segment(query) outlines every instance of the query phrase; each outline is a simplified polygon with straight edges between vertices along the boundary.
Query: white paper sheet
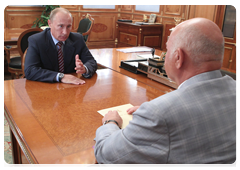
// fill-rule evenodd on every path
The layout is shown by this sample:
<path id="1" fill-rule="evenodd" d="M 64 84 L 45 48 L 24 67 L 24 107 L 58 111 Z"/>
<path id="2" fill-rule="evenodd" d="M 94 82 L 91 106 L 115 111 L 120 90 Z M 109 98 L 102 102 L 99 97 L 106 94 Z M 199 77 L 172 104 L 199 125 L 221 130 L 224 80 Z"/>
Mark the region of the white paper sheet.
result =
<path id="1" fill-rule="evenodd" d="M 149 59 L 147 58 L 152 58 L 152 54 L 139 54 L 138 56 L 142 58 Z M 160 58 L 160 56 L 156 55 L 154 55 L 154 58 Z"/>
<path id="2" fill-rule="evenodd" d="M 118 49 L 116 50 L 118 51 L 126 53 L 139 52 L 151 52 L 151 49 L 153 48 L 145 47 L 132 47 L 132 48 Z"/>
<path id="3" fill-rule="evenodd" d="M 123 121 L 122 127 L 121 127 L 122 129 L 126 127 L 129 123 L 130 120 L 132 120 L 132 115 L 130 115 L 127 113 L 127 109 L 131 108 L 132 107 L 134 106 L 130 104 L 124 104 L 126 105 L 122 105 L 118 106 L 105 109 L 97 111 L 99 112 L 97 113 L 99 113 L 103 116 L 105 116 L 106 113 L 108 113 L 108 111 L 113 110 L 111 111 L 115 110 L 118 111 L 119 114 Z"/>

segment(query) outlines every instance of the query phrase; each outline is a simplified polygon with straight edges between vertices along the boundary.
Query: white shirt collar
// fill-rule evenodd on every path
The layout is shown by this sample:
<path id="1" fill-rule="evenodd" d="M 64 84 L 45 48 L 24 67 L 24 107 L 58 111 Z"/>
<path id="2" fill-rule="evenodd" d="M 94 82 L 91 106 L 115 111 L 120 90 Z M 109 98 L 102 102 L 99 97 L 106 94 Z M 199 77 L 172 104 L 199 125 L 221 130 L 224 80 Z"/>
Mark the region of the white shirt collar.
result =
<path id="1" fill-rule="evenodd" d="M 50 33 L 55 45 L 59 42 L 55 37 L 54 39 L 54 37 L 51 33 L 50 31 Z M 65 41 L 63 41 L 63 44 L 65 44 Z"/>
<path id="2" fill-rule="evenodd" d="M 177 89 L 181 89 L 180 88 L 186 81 L 186 80 L 180 84 Z"/>

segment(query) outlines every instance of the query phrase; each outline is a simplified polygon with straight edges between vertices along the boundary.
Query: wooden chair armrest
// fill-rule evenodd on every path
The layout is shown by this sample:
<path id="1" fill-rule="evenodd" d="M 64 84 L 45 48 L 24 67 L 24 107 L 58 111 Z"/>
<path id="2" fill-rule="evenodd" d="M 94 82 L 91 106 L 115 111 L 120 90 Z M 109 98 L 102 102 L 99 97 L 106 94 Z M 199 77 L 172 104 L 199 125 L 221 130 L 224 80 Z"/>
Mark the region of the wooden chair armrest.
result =
<path id="1" fill-rule="evenodd" d="M 23 75 L 22 74 L 21 78 L 25 78 L 24 67 L 25 69 L 25 59 L 28 48 L 27 48 L 24 53 L 21 61 L 22 65 L 21 63 L 22 67 L 22 71 Z"/>

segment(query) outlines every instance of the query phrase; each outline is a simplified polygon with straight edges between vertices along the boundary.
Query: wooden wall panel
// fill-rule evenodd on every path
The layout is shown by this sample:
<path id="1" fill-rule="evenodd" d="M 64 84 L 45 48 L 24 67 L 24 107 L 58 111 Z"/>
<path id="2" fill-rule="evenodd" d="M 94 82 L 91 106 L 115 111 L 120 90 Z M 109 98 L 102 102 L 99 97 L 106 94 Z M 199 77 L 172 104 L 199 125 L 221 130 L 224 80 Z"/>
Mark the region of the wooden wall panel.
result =
<path id="1" fill-rule="evenodd" d="M 95 20 L 93 28 L 91 35 L 89 39 L 89 44 L 94 43 L 100 43 L 105 44 L 106 41 L 114 43 L 116 38 L 115 31 L 116 33 L 116 21 L 119 19 L 123 19 L 142 20 L 144 14 L 149 18 L 152 12 L 136 11 L 135 9 L 135 5 L 116 5 L 114 9 L 92 9 L 90 8 L 84 9 L 82 5 L 59 5 L 62 7 L 68 9 L 71 13 L 73 17 L 73 24 L 72 31 L 75 32 L 77 31 L 78 25 L 83 15 L 90 13 Z M 43 7 L 20 7 L 14 6 L 16 7 L 7 7 L 5 15 L 6 26 L 11 29 L 18 28 L 30 28 L 32 24 L 36 17 L 40 17 Z M 174 25 L 174 21 L 173 17 L 179 16 L 180 18 L 182 15 L 182 13 L 186 7 L 179 5 L 160 5 L 160 9 L 159 13 L 154 13 L 157 14 L 156 22 L 160 23 L 164 23 L 166 22 Z M 163 44 L 165 43 L 167 35 L 163 35 L 162 41 L 164 41 Z M 165 28 L 163 26 L 163 33 L 168 33 L 169 31 L 165 31 Z"/>
<path id="2" fill-rule="evenodd" d="M 153 12 L 135 11 L 135 5 L 116 5 L 114 9 L 99 9 L 83 8 L 83 5 L 59 5 L 62 7 L 68 9 L 72 13 L 73 19 L 73 32 L 76 32 L 78 27 L 79 22 L 83 15 L 90 13 L 95 20 L 95 24 L 91 35 L 89 39 L 89 44 L 94 43 L 103 44 L 111 42 L 113 45 L 116 38 L 116 20 L 121 19 L 142 20 L 144 14 L 149 18 L 151 13 L 157 14 L 156 22 L 162 24 L 163 24 L 163 29 L 162 44 L 161 49 L 166 50 L 165 44 L 170 33 L 169 29 L 175 26 L 175 22 L 174 18 L 177 17 L 181 19 L 181 21 L 196 17 L 204 17 L 210 19 L 214 21 L 216 18 L 217 9 L 217 5 L 160 5 L 160 11 L 157 13 Z M 6 27 L 11 29 L 32 27 L 31 26 L 36 17 L 39 17 L 44 7 L 27 7 L 11 6 L 5 8 L 5 19 Z"/>
<path id="3" fill-rule="evenodd" d="M 133 16 L 133 20 L 143 20 L 143 14 L 136 14 L 134 15 Z"/>
<path id="4" fill-rule="evenodd" d="M 231 57 L 233 52 L 233 49 L 230 47 L 225 47 L 224 56 L 223 64 L 222 67 L 227 68 L 229 68 L 230 64 L 229 60 L 230 61 L 231 61 Z"/>
<path id="5" fill-rule="evenodd" d="M 63 8 L 64 8 L 68 9 L 70 12 L 74 11 L 78 11 L 79 9 L 79 5 L 59 5 Z"/>
<path id="6" fill-rule="evenodd" d="M 31 28 L 33 24 L 33 23 L 36 19 L 36 18 L 40 17 L 41 14 L 43 9 L 42 7 L 32 7 L 34 6 L 28 7 L 27 7 L 9 6 L 8 5 L 5 9 L 4 13 L 5 13 L 4 19 L 6 24 L 6 27 L 10 29 L 21 28 L 26 28 L 24 29 Z"/>
<path id="7" fill-rule="evenodd" d="M 170 33 L 170 29 L 175 27 L 175 22 L 174 18 L 180 18 L 181 20 L 181 22 L 187 19 L 186 16 L 187 16 L 186 13 L 188 13 L 189 9 L 189 7 L 185 5 L 163 5 L 161 6 L 160 7 L 160 16 L 157 17 L 157 22 L 162 23 L 163 25 L 163 30 L 162 47 L 161 45 L 162 50 L 166 51 L 166 44 L 169 36 L 171 32 Z"/>
<path id="8" fill-rule="evenodd" d="M 132 14 L 128 14 L 124 13 L 120 15 L 119 18 L 124 19 L 132 20 L 133 19 L 133 15 Z"/>
<path id="9" fill-rule="evenodd" d="M 80 16 L 79 16 L 78 12 L 71 12 L 71 14 L 73 18 L 72 27 L 72 31 L 75 32 L 77 31 L 79 24 L 80 20 Z"/>
<path id="10" fill-rule="evenodd" d="M 8 14 L 7 17 L 6 16 L 8 22 L 7 23 L 7 27 L 11 29 L 14 28 L 31 28 L 33 24 L 33 23 L 40 14 L 34 13 L 36 14 L 20 14 L 14 13 L 16 14 Z"/>
<path id="11" fill-rule="evenodd" d="M 76 32 L 80 21 L 82 17 L 88 13 L 92 15 L 95 20 L 92 32 L 89 38 L 89 46 L 93 45 L 94 48 L 103 47 L 114 47 L 115 43 L 116 35 L 116 21 L 119 19 L 142 20 L 144 14 L 149 18 L 152 13 L 157 15 L 156 19 L 156 23 L 163 24 L 163 31 L 161 47 L 162 50 L 166 50 L 166 44 L 168 37 L 170 33 L 169 29 L 175 27 L 175 22 L 174 18 L 176 17 L 181 19 L 181 21 L 197 17 L 207 18 L 218 24 L 221 30 L 222 26 L 223 19 L 225 12 L 225 5 L 160 5 L 160 11 L 156 13 L 157 12 L 149 12 L 139 11 L 135 10 L 135 5 L 115 5 L 115 9 L 99 9 L 83 8 L 83 5 L 59 5 L 62 7 L 68 9 L 71 13 L 73 17 L 73 26 L 72 31 Z M 7 6 L 4 11 L 4 26 L 5 30 L 4 34 L 6 38 L 5 32 L 11 36 L 17 38 L 24 29 L 30 28 L 33 24 L 37 17 L 41 17 L 40 16 L 44 7 L 38 6 Z M 224 61 L 223 68 L 227 68 L 229 69 L 236 70 L 236 40 L 235 35 L 233 39 L 225 39 L 225 48 Z"/>
<path id="12" fill-rule="evenodd" d="M 163 36 L 162 45 L 162 49 L 165 50 L 166 50 L 166 42 L 167 44 L 168 36 L 169 36 L 171 32 L 170 29 L 175 27 L 175 26 L 174 22 L 172 22 L 165 20 L 163 23 L 164 27 Z"/>
<path id="13" fill-rule="evenodd" d="M 180 5 L 164 5 L 163 8 L 164 9 L 163 12 L 164 16 L 173 15 L 177 16 L 181 16 L 182 12 L 182 6 Z"/>
<path id="14" fill-rule="evenodd" d="M 191 5 L 190 8 L 190 12 L 189 19 L 193 18 L 198 17 L 206 18 L 212 20 L 214 23 L 216 19 L 217 7 L 217 5 Z"/>
<path id="15" fill-rule="evenodd" d="M 121 12 L 132 12 L 133 6 L 134 5 L 122 5 L 120 6 Z"/>
<path id="16" fill-rule="evenodd" d="M 94 25 L 92 29 L 91 35 L 89 40 L 89 44 L 91 42 L 97 41 L 95 42 L 104 41 L 114 41 L 115 39 L 115 32 L 116 16 L 112 15 L 102 14 L 101 15 L 93 14 L 92 16 L 94 19 Z"/>
<path id="17" fill-rule="evenodd" d="M 229 44 L 225 44 L 225 48 L 224 55 L 223 63 L 222 67 L 226 69 L 236 70 L 236 46 Z"/>

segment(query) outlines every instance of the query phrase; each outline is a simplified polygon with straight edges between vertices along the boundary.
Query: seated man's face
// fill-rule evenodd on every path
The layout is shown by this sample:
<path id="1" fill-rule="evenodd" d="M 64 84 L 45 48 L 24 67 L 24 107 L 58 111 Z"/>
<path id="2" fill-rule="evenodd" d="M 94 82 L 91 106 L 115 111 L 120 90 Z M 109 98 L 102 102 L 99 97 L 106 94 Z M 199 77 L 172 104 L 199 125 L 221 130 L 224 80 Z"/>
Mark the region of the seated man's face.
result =
<path id="1" fill-rule="evenodd" d="M 51 32 L 55 39 L 57 39 L 59 41 L 65 41 L 68 37 L 71 31 L 72 27 L 72 19 L 70 15 L 66 13 L 60 12 L 58 12 L 53 19 L 48 21 L 49 25 L 50 29 L 51 27 Z"/>

